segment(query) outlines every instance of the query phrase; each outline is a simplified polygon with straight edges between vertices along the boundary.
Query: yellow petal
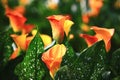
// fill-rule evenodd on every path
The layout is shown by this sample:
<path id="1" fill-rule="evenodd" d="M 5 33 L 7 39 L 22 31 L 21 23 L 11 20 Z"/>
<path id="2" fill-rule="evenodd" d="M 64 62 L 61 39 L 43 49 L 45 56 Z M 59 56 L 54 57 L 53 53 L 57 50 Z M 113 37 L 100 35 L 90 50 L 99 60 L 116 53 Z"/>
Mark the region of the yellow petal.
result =
<path id="1" fill-rule="evenodd" d="M 43 41 L 44 45 L 44 47 L 45 47 L 52 43 L 52 38 L 49 36 L 45 34 L 40 34 L 41 37 Z"/>
<path id="2" fill-rule="evenodd" d="M 64 30 L 66 34 L 67 37 L 68 35 L 68 34 L 72 25 L 75 24 L 73 22 L 69 20 L 65 20 L 64 25 Z"/>

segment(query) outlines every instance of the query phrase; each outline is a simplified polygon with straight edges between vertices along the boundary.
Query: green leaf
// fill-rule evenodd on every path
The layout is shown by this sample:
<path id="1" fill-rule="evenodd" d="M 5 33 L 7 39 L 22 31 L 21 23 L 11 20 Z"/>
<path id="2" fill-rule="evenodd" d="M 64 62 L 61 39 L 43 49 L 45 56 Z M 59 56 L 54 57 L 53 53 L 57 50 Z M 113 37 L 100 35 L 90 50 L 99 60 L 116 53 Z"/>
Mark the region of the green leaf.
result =
<path id="1" fill-rule="evenodd" d="M 72 47 L 67 40 L 66 42 L 65 40 L 64 45 L 66 46 L 67 50 L 64 57 L 63 57 L 61 65 L 62 66 L 66 65 L 70 66 L 74 63 L 71 63 L 75 61 L 73 60 L 75 60 L 77 56 L 74 51 Z"/>
<path id="2" fill-rule="evenodd" d="M 120 74 L 120 49 L 117 49 L 114 53 L 113 51 L 111 62 L 111 69 L 113 73 L 115 76 L 119 76 Z"/>
<path id="3" fill-rule="evenodd" d="M 10 34 L 12 34 L 12 30 L 10 29 L 7 30 L 7 31 L 0 33 L 0 38 L 1 36 L 0 43 L 0 75 L 2 72 L 4 71 L 2 71 L 8 62 L 9 60 L 9 58 L 13 51 L 12 45 L 13 41 L 11 37 L 10 38 Z"/>
<path id="4" fill-rule="evenodd" d="M 105 70 L 106 66 L 105 68 L 106 64 L 105 66 L 106 53 L 104 45 L 104 43 L 105 42 L 101 41 L 99 42 L 98 42 L 92 46 L 93 47 L 88 48 L 82 52 L 81 52 L 79 57 L 75 57 L 77 58 L 73 61 L 75 62 L 71 62 L 73 65 L 72 66 L 66 65 L 60 68 L 60 69 L 57 73 L 55 79 L 58 80 L 58 79 L 61 80 L 102 80 L 102 75 L 106 69 Z"/>
<path id="5" fill-rule="evenodd" d="M 46 67 L 47 66 L 43 66 L 46 65 L 42 62 L 41 57 L 41 55 L 44 51 L 43 43 L 38 33 L 37 33 L 33 40 L 32 40 L 26 53 L 23 61 L 19 64 L 18 65 L 16 68 L 15 73 L 18 75 L 19 79 L 20 80 L 42 80 L 47 77 L 49 80 L 49 73 Z"/>

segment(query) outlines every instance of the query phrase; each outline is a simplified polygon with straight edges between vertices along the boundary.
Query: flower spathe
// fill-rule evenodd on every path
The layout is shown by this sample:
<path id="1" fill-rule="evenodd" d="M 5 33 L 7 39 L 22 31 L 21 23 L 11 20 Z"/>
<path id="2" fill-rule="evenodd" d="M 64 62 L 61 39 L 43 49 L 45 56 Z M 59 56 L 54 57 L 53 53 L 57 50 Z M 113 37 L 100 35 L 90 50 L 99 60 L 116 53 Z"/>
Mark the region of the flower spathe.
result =
<path id="1" fill-rule="evenodd" d="M 50 16 L 46 18 L 48 19 L 50 23 L 52 28 L 52 32 L 53 38 L 54 39 L 59 43 L 61 43 L 63 40 L 64 36 L 64 32 L 65 32 L 67 36 L 68 34 L 68 33 L 73 23 L 74 22 L 70 21 L 70 16 L 66 15 L 67 16 L 59 15 L 52 15 L 54 16 Z"/>
<path id="2" fill-rule="evenodd" d="M 96 34 L 93 36 L 92 36 L 85 34 L 80 34 L 80 36 L 84 38 L 86 41 L 89 47 L 90 46 L 92 45 L 96 42 L 102 40 L 105 42 L 105 46 L 107 53 L 109 51 L 111 47 L 111 42 L 110 44 L 111 37 L 112 37 L 114 33 L 114 29 L 101 28 L 94 26 L 90 28 L 94 30 Z"/>
<path id="3" fill-rule="evenodd" d="M 30 43 L 33 38 L 34 37 L 27 37 L 27 34 L 18 35 L 14 34 L 12 34 L 11 37 L 12 37 L 14 41 L 17 46 L 17 47 L 14 51 L 10 57 L 10 59 L 15 59 L 19 54 L 20 50 L 26 51 Z"/>
<path id="4" fill-rule="evenodd" d="M 98 41 L 98 38 L 97 37 L 86 34 L 80 34 L 80 37 L 84 38 L 87 43 L 88 47 L 89 47 L 94 44 L 94 43 Z"/>
<path id="5" fill-rule="evenodd" d="M 95 35 L 99 40 L 103 39 L 105 43 L 106 50 L 109 51 L 111 46 L 111 45 L 110 41 L 112 36 L 113 36 L 114 32 L 114 29 L 101 28 L 94 26 L 90 29 L 93 29 L 95 31 L 96 35 Z"/>
<path id="6" fill-rule="evenodd" d="M 66 47 L 62 44 L 57 44 L 55 45 L 47 51 L 44 53 L 43 53 L 42 57 L 42 61 L 45 63 L 49 70 L 51 77 L 54 78 L 55 74 L 58 70 L 60 66 L 62 59 L 62 58 L 65 54 L 66 50 Z"/>
<path id="7" fill-rule="evenodd" d="M 27 19 L 23 16 L 23 13 L 21 9 L 23 8 L 21 7 L 14 9 L 10 9 L 8 6 L 6 9 L 6 15 L 9 19 L 11 27 L 12 27 L 14 32 L 23 31 L 21 32 L 25 34 L 29 32 L 33 29 L 34 25 L 29 24 L 25 24 L 25 23 Z"/>

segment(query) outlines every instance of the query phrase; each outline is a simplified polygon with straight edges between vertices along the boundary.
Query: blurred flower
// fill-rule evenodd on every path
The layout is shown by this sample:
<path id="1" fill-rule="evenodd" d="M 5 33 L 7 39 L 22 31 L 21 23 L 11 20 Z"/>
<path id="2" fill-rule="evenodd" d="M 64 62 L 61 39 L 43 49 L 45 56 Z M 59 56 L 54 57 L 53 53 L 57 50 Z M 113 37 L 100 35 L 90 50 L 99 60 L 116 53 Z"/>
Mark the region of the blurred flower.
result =
<path id="1" fill-rule="evenodd" d="M 83 37 L 86 41 L 88 45 L 88 46 L 92 46 L 95 42 L 102 40 L 105 42 L 106 51 L 108 52 L 109 51 L 111 47 L 111 42 L 110 44 L 111 37 L 112 37 L 114 33 L 114 29 L 98 28 L 100 27 L 92 26 L 94 27 L 90 28 L 94 30 L 96 34 L 93 36 L 92 36 L 85 34 L 80 34 L 80 37 Z"/>
<path id="2" fill-rule="evenodd" d="M 81 26 L 81 30 L 85 32 L 87 32 L 91 29 L 90 28 L 87 24 L 82 24 Z"/>
<path id="3" fill-rule="evenodd" d="M 74 35 L 72 34 L 69 35 L 69 40 L 73 39 L 74 37 Z"/>
<path id="4" fill-rule="evenodd" d="M 4 8 L 8 7 L 8 0 L 1 0 L 1 2 L 4 7 Z"/>
<path id="5" fill-rule="evenodd" d="M 19 8 L 15 9 L 6 8 L 6 16 L 9 18 L 11 26 L 15 32 L 22 31 L 23 34 L 24 32 L 24 34 L 29 32 L 33 29 L 34 25 L 26 24 L 25 23 L 27 19 L 25 18 L 21 12 L 22 11 L 17 9 Z"/>
<path id="6" fill-rule="evenodd" d="M 48 8 L 54 10 L 58 8 L 58 6 L 59 0 L 47 0 L 46 5 Z"/>
<path id="7" fill-rule="evenodd" d="M 52 15 L 54 16 L 50 16 L 46 18 L 48 19 L 50 23 L 52 28 L 52 32 L 53 38 L 54 39 L 59 43 L 61 43 L 63 40 L 64 36 L 64 32 L 65 32 L 67 36 L 68 34 L 70 29 L 73 23 L 74 22 L 70 21 L 70 17 L 69 16 L 57 15 Z"/>
<path id="8" fill-rule="evenodd" d="M 33 0 L 19 0 L 19 5 L 25 6 L 30 4 Z"/>
<path id="9" fill-rule="evenodd" d="M 88 23 L 89 22 L 89 18 L 88 14 L 82 14 L 82 20 L 84 23 Z"/>
<path id="10" fill-rule="evenodd" d="M 66 47 L 62 44 L 57 44 L 54 46 L 44 53 L 43 53 L 42 57 L 42 61 L 45 63 L 48 68 L 50 72 L 51 77 L 54 78 L 55 74 L 59 69 L 60 65 L 62 61 L 62 57 L 64 56 L 66 51 Z"/>
<path id="11" fill-rule="evenodd" d="M 120 8 L 120 0 L 116 0 L 115 4 L 114 2 L 114 6 L 117 10 L 118 9 Z"/>
<path id="12" fill-rule="evenodd" d="M 89 0 L 88 2 L 90 9 L 89 16 L 97 16 L 99 14 L 101 7 L 102 9 L 103 4 L 103 0 Z"/>

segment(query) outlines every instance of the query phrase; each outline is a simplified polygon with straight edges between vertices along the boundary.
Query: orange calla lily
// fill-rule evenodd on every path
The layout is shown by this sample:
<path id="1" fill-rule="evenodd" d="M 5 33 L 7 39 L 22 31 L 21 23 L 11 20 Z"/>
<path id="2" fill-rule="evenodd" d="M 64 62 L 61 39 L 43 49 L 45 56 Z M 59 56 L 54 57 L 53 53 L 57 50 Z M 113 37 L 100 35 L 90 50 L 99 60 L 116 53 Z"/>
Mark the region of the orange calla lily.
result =
<path id="1" fill-rule="evenodd" d="M 58 15 L 55 15 L 51 16 L 47 17 L 47 18 L 50 22 L 52 29 L 53 38 L 59 43 L 61 43 L 63 41 L 64 35 L 64 30 L 67 36 L 68 34 L 68 33 L 70 29 L 70 28 L 73 23 L 74 22 L 70 21 L 70 17 L 68 16 Z"/>
<path id="2" fill-rule="evenodd" d="M 21 30 L 21 28 L 24 24 L 26 20 L 25 16 L 24 18 L 22 14 L 14 10 L 9 9 L 11 8 L 6 8 L 6 16 L 9 18 L 10 22 L 11 25 L 14 31 L 17 32 Z"/>
<path id="3" fill-rule="evenodd" d="M 114 32 L 114 29 L 101 28 L 94 26 L 90 29 L 93 29 L 95 31 L 96 35 L 95 35 L 100 41 L 101 37 L 103 39 L 105 43 L 106 49 L 108 52 L 110 49 L 111 45 L 110 41 L 112 36 L 113 36 Z"/>
<path id="4" fill-rule="evenodd" d="M 105 42 L 106 51 L 108 52 L 109 51 L 111 47 L 111 42 L 110 44 L 111 37 L 112 37 L 114 33 L 114 29 L 98 28 L 100 27 L 92 26 L 94 27 L 90 28 L 94 30 L 96 34 L 93 36 L 92 36 L 85 34 L 80 34 L 81 37 L 85 38 L 86 41 L 89 47 L 90 46 L 92 45 L 96 42 L 102 40 Z"/>
<path id="5" fill-rule="evenodd" d="M 42 61 L 45 63 L 48 68 L 50 72 L 51 77 L 54 78 L 55 74 L 58 70 L 60 66 L 62 59 L 62 58 L 65 54 L 66 50 L 66 47 L 62 44 L 57 44 L 54 46 L 44 53 L 43 53 L 42 57 Z"/>
<path id="6" fill-rule="evenodd" d="M 23 15 L 19 7 L 19 10 L 18 8 L 16 9 L 11 9 L 7 7 L 6 10 L 6 16 L 9 18 L 11 26 L 15 32 L 22 31 L 22 33 L 27 33 L 31 31 L 33 29 L 34 25 L 29 25 L 25 24 L 26 20 L 27 20 Z"/>
<path id="7" fill-rule="evenodd" d="M 21 36 L 14 34 L 11 35 L 11 36 L 15 42 L 17 46 L 19 46 L 22 50 L 26 50 L 26 43 L 25 45 L 26 41 L 26 36 L 28 35 L 19 35 Z"/>
<path id="8" fill-rule="evenodd" d="M 27 50 L 28 47 L 30 43 L 33 38 L 33 36 L 31 37 L 27 37 L 27 34 L 18 35 L 14 34 L 11 35 L 11 36 L 16 44 L 17 46 L 17 47 L 12 54 L 10 58 L 10 59 L 14 59 L 15 58 L 19 55 L 20 49 L 25 50 L 23 51 Z"/>

